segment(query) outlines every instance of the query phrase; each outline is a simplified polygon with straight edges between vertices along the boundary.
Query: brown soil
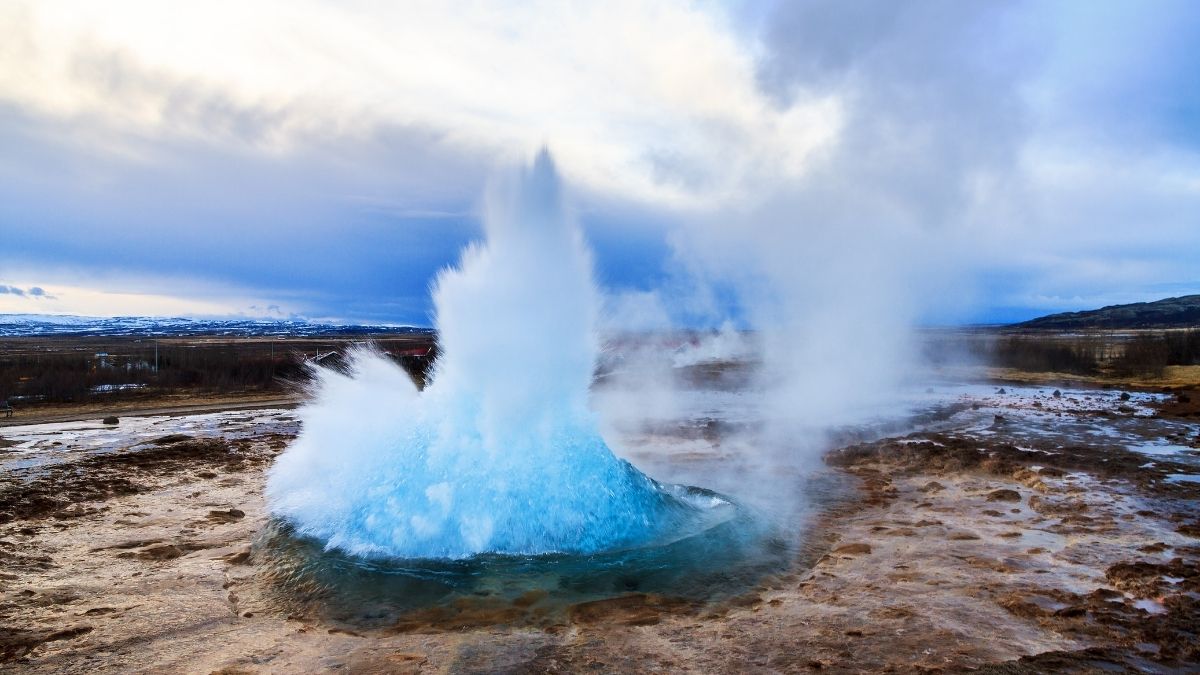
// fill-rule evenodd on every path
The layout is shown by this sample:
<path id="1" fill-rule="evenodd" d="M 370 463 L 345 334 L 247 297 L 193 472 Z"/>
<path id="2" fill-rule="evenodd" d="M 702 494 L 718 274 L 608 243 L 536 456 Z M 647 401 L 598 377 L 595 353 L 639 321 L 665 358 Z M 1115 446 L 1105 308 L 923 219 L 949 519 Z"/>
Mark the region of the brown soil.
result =
<path id="1" fill-rule="evenodd" d="M 49 518 L 61 520 L 79 517 L 97 511 L 109 498 L 136 494 L 152 490 L 157 482 L 181 472 L 210 467 L 229 472 L 242 471 L 249 467 L 261 465 L 268 460 L 263 454 L 249 451 L 253 444 L 246 440 L 231 445 L 222 440 L 177 435 L 160 439 L 150 448 L 87 456 L 78 461 L 30 469 L 10 471 L 0 478 L 0 524 L 18 520 L 31 521 Z"/>
<path id="2" fill-rule="evenodd" d="M 1197 668 L 1200 650 L 1200 485 L 1161 480 L 1175 465 L 1165 459 L 1145 468 L 1145 457 L 1116 448 L 1070 447 L 1037 454 L 949 432 L 855 444 L 827 455 L 830 466 L 858 479 L 859 499 L 819 515 L 796 566 L 735 599 L 708 605 L 642 592 L 574 605 L 558 616 L 543 615 L 537 592 L 506 601 L 480 597 L 414 612 L 389 627 L 365 629 L 289 613 L 271 593 L 248 544 L 268 520 L 262 494 L 263 472 L 286 438 L 266 437 L 233 443 L 215 439 L 167 437 L 133 450 L 96 455 L 3 478 L 0 533 L 0 658 L 6 667 L 26 672 L 462 672 L 955 672 L 974 669 L 997 673 Z"/>
<path id="3" fill-rule="evenodd" d="M 1183 387 L 1170 389 L 1170 395 L 1162 402 L 1155 406 L 1159 415 L 1164 417 L 1181 418 L 1194 418 L 1200 420 L 1200 387 Z"/>
<path id="4" fill-rule="evenodd" d="M 11 426 L 57 422 L 96 420 L 109 416 L 124 417 L 134 417 L 154 415 L 182 415 L 243 409 L 278 408 L 296 407 L 302 399 L 299 395 L 281 395 L 277 393 L 260 394 L 218 395 L 195 393 L 181 393 L 150 398 L 141 398 L 105 403 L 71 404 L 40 404 L 36 406 L 17 406 L 13 417 L 0 417 L 0 428 Z"/>
<path id="5" fill-rule="evenodd" d="M 1081 375 L 1073 373 L 1043 372 L 1034 372 L 1008 368 L 990 367 L 986 369 L 987 378 L 992 382 L 1017 384 L 1079 386 L 1104 386 L 1147 391 L 1157 391 L 1164 387 L 1179 388 L 1193 388 L 1200 387 L 1200 365 L 1192 366 L 1168 366 L 1161 377 L 1126 377 L 1109 374 L 1091 375 Z"/>

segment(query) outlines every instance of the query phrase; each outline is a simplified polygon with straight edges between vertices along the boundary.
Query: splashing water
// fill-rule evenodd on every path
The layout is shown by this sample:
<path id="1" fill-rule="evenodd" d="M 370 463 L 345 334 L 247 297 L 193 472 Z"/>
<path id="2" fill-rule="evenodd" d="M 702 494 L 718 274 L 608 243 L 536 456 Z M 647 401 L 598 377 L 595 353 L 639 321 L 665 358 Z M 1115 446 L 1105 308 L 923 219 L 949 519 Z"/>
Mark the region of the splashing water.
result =
<path id="1" fill-rule="evenodd" d="M 585 553 L 658 544 L 684 537 L 732 517 L 732 505 L 710 492 L 660 485 L 610 452 L 586 403 L 598 346 L 593 328 L 598 300 L 592 279 L 590 254 L 564 207 L 559 179 L 549 154 L 543 150 L 530 169 L 490 193 L 484 218 L 486 243 L 465 249 L 459 267 L 442 272 L 433 293 L 441 352 L 428 387 L 420 393 L 405 372 L 385 357 L 363 350 L 353 354 L 346 374 L 320 368 L 312 401 L 301 409 L 302 432 L 271 469 L 266 492 L 272 512 L 304 535 L 324 541 L 326 548 L 364 556 L 412 558 L 463 558 L 478 554 Z"/>

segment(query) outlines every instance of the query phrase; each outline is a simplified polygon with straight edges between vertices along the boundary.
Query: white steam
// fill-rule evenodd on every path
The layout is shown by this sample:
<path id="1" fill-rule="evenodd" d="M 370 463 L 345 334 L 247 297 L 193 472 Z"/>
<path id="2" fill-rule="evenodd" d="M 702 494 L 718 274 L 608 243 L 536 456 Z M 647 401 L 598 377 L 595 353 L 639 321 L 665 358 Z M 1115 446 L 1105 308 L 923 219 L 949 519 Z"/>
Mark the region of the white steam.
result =
<path id="1" fill-rule="evenodd" d="M 420 393 L 399 366 L 372 352 L 353 353 L 348 374 L 318 369 L 314 399 L 300 410 L 302 432 L 270 471 L 266 494 L 273 514 L 291 523 L 300 534 L 321 539 L 326 546 L 357 554 L 414 558 L 457 558 L 485 552 L 527 554 L 561 551 L 586 552 L 646 544 L 681 532 L 706 506 L 671 488 L 664 488 L 613 455 L 600 436 L 587 400 L 597 349 L 594 327 L 597 303 L 587 249 L 564 207 L 558 178 L 548 153 L 543 152 L 524 176 L 491 192 L 485 217 L 486 243 L 467 248 L 459 267 L 442 272 L 433 291 L 442 353 L 426 390 Z"/>

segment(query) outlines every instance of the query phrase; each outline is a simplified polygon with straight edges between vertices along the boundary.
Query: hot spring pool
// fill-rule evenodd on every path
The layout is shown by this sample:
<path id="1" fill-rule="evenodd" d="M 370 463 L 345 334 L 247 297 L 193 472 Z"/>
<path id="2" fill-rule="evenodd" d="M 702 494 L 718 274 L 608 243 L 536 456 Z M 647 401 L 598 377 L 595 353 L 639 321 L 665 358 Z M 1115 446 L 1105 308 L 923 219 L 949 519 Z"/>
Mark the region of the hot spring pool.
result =
<path id="1" fill-rule="evenodd" d="M 319 540 L 298 535 L 288 523 L 276 519 L 265 528 L 254 545 L 254 559 L 268 585 L 273 603 L 285 611 L 316 615 L 326 620 L 366 626 L 389 626 L 413 618 L 449 626 L 465 622 L 536 624 L 557 622 L 570 605 L 632 593 L 656 594 L 686 601 L 705 602 L 735 595 L 753 587 L 766 575 L 784 570 L 794 558 L 795 548 L 765 516 L 720 495 L 697 488 L 685 488 L 693 497 L 713 499 L 718 505 L 689 532 L 638 547 L 587 554 L 546 554 L 526 556 L 482 554 L 459 560 L 365 558 L 325 549 Z"/>

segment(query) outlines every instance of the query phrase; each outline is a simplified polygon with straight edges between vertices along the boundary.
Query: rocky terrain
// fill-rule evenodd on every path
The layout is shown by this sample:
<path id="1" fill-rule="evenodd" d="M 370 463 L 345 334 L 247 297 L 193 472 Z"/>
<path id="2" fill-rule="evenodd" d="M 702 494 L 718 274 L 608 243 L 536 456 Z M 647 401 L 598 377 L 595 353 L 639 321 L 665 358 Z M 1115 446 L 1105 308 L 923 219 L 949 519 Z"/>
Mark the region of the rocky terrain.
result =
<path id="1" fill-rule="evenodd" d="M 160 433 L 186 417 L 146 423 L 106 446 L 101 426 L 8 429 L 0 489 L 0 667 L 18 672 L 362 672 L 957 672 L 1093 672 L 1097 670 L 1194 671 L 1200 662 L 1200 483 L 1196 480 L 1200 428 L 1182 396 L 1137 397 L 1096 390 L 1015 392 L 979 387 L 957 397 L 944 414 L 929 416 L 911 433 L 846 445 L 825 455 L 827 466 L 855 485 L 851 498 L 825 504 L 794 525 L 806 541 L 793 565 L 733 597 L 707 603 L 636 591 L 555 609 L 536 591 L 507 600 L 484 594 L 414 611 L 383 626 L 331 621 L 293 597 L 283 597 L 258 543 L 269 522 L 262 495 L 265 470 L 293 433 L 287 411 L 214 415 L 172 434 Z M 703 434 L 680 431 L 677 450 L 658 459 L 691 467 L 729 461 L 719 426 L 707 425 Z"/>

